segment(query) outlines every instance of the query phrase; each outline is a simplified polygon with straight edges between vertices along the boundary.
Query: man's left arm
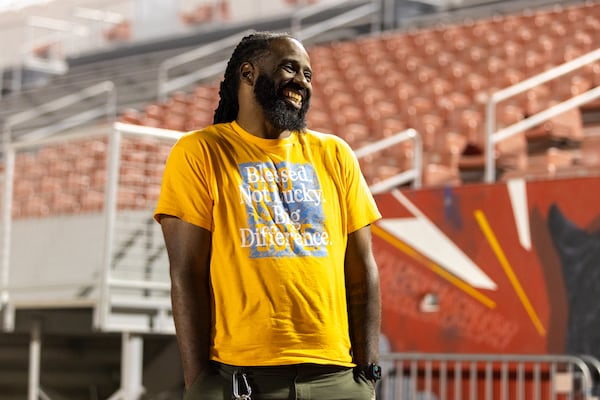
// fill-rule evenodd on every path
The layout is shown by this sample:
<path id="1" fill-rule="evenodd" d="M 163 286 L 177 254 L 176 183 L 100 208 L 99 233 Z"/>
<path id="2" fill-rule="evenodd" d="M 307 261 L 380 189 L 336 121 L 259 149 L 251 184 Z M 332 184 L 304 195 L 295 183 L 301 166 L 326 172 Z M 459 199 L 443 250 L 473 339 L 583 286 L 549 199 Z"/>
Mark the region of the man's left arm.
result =
<path id="1" fill-rule="evenodd" d="M 379 360 L 379 339 L 381 319 L 381 305 L 378 269 L 372 252 L 371 235 L 371 226 L 366 226 L 348 235 L 348 240 L 345 259 L 345 273 L 350 331 L 353 359 L 359 368 L 365 367 L 372 363 L 377 364 Z"/>

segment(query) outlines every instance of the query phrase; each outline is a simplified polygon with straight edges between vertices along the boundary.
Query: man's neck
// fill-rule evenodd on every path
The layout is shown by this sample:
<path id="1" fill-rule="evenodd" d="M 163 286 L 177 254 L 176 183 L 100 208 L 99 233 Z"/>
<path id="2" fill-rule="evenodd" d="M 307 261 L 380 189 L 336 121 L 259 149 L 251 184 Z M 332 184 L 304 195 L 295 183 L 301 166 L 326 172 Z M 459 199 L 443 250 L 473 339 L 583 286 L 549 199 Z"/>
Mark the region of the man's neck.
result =
<path id="1" fill-rule="evenodd" d="M 236 121 L 245 131 L 257 137 L 265 139 L 282 139 L 290 136 L 291 132 L 288 130 L 282 130 L 274 128 L 270 123 L 260 116 L 255 115 L 249 117 L 245 116 L 240 113 Z"/>

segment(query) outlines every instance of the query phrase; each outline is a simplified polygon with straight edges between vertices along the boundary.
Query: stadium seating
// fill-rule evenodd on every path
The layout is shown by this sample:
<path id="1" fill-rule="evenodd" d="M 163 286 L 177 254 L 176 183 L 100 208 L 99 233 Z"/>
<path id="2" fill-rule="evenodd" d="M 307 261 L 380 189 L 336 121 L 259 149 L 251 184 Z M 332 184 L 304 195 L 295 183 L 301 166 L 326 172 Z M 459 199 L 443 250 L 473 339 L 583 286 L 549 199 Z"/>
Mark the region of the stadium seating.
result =
<path id="1" fill-rule="evenodd" d="M 455 185 L 469 180 L 469 171 L 479 171 L 483 166 L 484 108 L 480 100 L 493 91 L 531 76 L 543 69 L 600 46 L 600 6 L 594 4 L 548 11 L 404 33 L 398 32 L 309 48 L 315 72 L 313 109 L 308 114 L 309 126 L 317 130 L 335 133 L 345 138 L 354 149 L 408 128 L 414 128 L 422 135 L 425 148 L 423 178 L 424 186 Z M 91 139 L 85 143 L 43 148 L 38 151 L 19 154 L 16 171 L 22 178 L 16 179 L 15 196 L 28 199 L 15 205 L 13 214 L 17 217 L 96 211 L 102 207 L 106 177 L 106 140 Z M 499 144 L 496 149 L 498 167 L 504 172 L 503 179 L 516 176 L 547 177 L 570 168 L 598 168 L 600 153 L 597 136 L 586 135 L 580 110 L 573 110 Z M 125 109 L 120 116 L 121 122 L 186 131 L 209 125 L 218 100 L 218 84 L 197 85 L 191 92 L 175 92 L 163 103 L 148 103 L 143 110 Z M 158 143 L 125 141 L 120 175 L 123 183 L 118 202 L 119 208 L 139 208 L 153 204 L 158 194 L 160 177 L 156 175 L 165 159 L 169 147 Z M 498 108 L 498 127 L 507 126 L 562 100 L 600 84 L 600 64 L 595 63 L 558 82 L 538 87 Z M 376 183 L 411 166 L 413 149 L 406 145 L 394 147 L 373 158 L 360 161 L 369 183 Z M 549 143 L 537 154 L 531 154 L 532 143 L 542 141 Z M 569 34 L 574 40 L 564 39 Z"/>
<path id="2" fill-rule="evenodd" d="M 580 5 L 492 18 L 459 24 L 404 32 L 393 32 L 354 40 L 314 46 L 309 49 L 315 73 L 313 107 L 308 116 L 309 126 L 315 129 L 335 133 L 343 137 L 355 148 L 408 128 L 415 128 L 423 137 L 425 151 L 433 154 L 425 157 L 437 166 L 425 169 L 425 184 L 457 183 L 460 169 L 483 168 L 484 116 L 483 102 L 489 94 L 600 47 L 600 5 L 590 3 Z M 498 110 L 498 127 L 507 126 L 546 108 L 554 102 L 562 101 L 598 85 L 600 81 L 600 63 L 594 63 L 554 82 L 536 87 L 500 106 Z M 147 105 L 142 117 L 136 117 L 142 124 L 178 130 L 196 129 L 210 123 L 217 99 L 216 85 L 197 86 L 192 95 L 177 93 L 164 103 Z M 552 138 L 580 142 L 583 136 L 580 111 L 574 110 L 498 145 L 498 165 L 506 171 L 527 169 L 528 161 L 528 141 Z M 382 168 L 366 168 L 375 175 L 367 178 L 373 181 L 391 173 L 385 165 L 397 164 L 394 160 L 386 161 L 378 160 Z M 438 171 L 447 168 L 448 181 L 427 177 L 427 171 Z M 136 123 L 128 112 L 123 114 L 122 120 Z M 447 162 L 458 157 L 458 162 Z"/>

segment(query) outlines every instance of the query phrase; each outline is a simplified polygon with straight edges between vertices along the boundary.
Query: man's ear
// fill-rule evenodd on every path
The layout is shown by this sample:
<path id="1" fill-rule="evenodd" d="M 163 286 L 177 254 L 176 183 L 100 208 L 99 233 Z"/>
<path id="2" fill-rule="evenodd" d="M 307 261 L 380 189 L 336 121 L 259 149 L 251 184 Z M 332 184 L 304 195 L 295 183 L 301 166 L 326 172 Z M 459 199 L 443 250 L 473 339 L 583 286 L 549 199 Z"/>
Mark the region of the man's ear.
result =
<path id="1" fill-rule="evenodd" d="M 240 66 L 241 81 L 246 83 L 250 85 L 253 85 L 254 83 L 255 69 L 253 65 L 249 62 L 245 62 Z"/>

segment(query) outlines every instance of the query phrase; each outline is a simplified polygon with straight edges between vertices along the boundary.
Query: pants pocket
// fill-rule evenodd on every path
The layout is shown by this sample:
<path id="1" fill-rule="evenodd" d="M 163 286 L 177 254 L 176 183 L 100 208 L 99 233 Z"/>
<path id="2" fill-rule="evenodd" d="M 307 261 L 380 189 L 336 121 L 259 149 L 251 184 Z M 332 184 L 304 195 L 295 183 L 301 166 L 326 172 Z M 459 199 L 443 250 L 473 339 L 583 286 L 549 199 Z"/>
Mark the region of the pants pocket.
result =
<path id="1" fill-rule="evenodd" d="M 230 400 L 230 397 L 227 397 L 226 390 L 227 385 L 225 380 L 217 373 L 209 368 L 200 373 L 186 392 L 185 391 L 184 400 Z"/>

